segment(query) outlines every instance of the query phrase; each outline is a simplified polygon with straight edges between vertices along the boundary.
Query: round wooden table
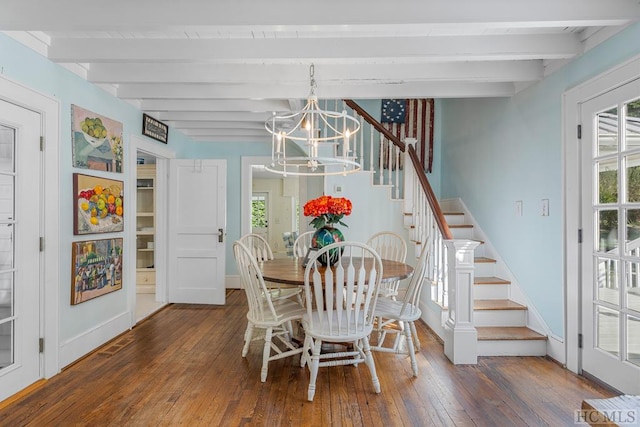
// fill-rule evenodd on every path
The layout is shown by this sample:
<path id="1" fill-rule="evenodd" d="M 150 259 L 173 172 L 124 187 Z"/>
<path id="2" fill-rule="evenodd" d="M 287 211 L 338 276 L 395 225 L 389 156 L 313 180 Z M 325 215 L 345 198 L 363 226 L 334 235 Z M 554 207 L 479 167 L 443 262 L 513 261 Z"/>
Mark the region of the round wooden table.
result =
<path id="1" fill-rule="evenodd" d="M 304 278 L 305 268 L 302 266 L 303 258 L 275 258 L 277 259 L 267 261 L 259 262 L 260 267 L 265 281 L 291 285 L 304 286 Z M 384 259 L 382 259 L 383 269 L 382 282 L 392 281 L 404 279 L 410 277 L 413 273 L 413 269 L 410 265 L 400 262 Z"/>

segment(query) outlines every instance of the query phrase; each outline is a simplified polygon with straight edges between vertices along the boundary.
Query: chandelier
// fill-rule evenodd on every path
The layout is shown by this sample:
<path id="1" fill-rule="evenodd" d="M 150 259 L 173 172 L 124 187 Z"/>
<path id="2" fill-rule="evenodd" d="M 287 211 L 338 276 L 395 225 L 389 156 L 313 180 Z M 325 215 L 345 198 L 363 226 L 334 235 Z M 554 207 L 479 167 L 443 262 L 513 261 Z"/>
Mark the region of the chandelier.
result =
<path id="1" fill-rule="evenodd" d="M 272 118 L 265 122 L 265 128 L 272 136 L 272 145 L 271 162 L 265 165 L 265 170 L 282 175 L 305 176 L 345 175 L 359 171 L 361 167 L 354 154 L 355 140 L 349 141 L 360 128 L 360 124 L 357 119 L 347 114 L 346 110 L 339 112 L 322 110 L 319 105 L 315 90 L 317 86 L 314 76 L 314 64 L 310 68 L 310 91 L 306 104 L 303 109 L 298 112 L 280 115 L 274 112 Z M 295 142 L 307 155 L 287 155 L 287 141 Z"/>

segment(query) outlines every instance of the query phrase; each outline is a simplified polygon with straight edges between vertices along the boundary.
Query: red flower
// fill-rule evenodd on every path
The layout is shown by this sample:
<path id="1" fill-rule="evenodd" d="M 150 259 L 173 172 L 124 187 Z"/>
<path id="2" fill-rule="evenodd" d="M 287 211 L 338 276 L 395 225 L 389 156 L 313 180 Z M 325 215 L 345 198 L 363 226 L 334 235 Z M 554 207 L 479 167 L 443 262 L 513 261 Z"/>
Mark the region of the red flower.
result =
<path id="1" fill-rule="evenodd" d="M 304 205 L 303 212 L 305 216 L 311 216 L 316 217 L 309 223 L 318 229 L 328 225 L 338 223 L 344 226 L 348 226 L 340 220 L 346 215 L 350 215 L 352 210 L 352 205 L 351 201 L 345 198 L 334 198 L 326 195 L 309 201 Z"/>

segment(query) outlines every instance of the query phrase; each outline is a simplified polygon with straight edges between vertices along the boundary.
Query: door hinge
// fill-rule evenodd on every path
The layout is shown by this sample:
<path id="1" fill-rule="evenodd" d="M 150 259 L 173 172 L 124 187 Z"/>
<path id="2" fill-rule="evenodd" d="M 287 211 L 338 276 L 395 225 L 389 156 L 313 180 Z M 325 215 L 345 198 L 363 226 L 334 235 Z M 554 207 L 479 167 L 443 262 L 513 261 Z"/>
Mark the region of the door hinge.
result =
<path id="1" fill-rule="evenodd" d="M 44 136 L 40 136 L 40 150 L 41 152 L 44 151 Z"/>
<path id="2" fill-rule="evenodd" d="M 582 127 L 579 123 L 579 125 L 577 125 L 577 138 L 580 139 L 582 138 Z"/>
<path id="3" fill-rule="evenodd" d="M 44 338 L 39 338 L 39 353 L 43 353 L 44 351 Z"/>
<path id="4" fill-rule="evenodd" d="M 578 334 L 578 348 L 583 348 L 583 334 L 579 333 L 581 334 Z"/>
<path id="5" fill-rule="evenodd" d="M 44 251 L 44 247 L 45 243 L 44 241 L 44 237 L 40 237 L 39 240 L 39 251 L 42 252 Z"/>
<path id="6" fill-rule="evenodd" d="M 583 241 L 583 231 L 584 230 L 580 229 L 578 231 L 578 243 L 582 243 Z"/>

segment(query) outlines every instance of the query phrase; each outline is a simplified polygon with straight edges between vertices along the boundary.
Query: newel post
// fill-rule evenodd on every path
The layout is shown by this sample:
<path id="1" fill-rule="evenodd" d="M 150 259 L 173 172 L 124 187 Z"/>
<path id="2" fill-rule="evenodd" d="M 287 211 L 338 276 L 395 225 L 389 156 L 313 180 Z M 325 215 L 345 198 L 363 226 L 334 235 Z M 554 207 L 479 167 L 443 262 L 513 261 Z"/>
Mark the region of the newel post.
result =
<path id="1" fill-rule="evenodd" d="M 460 239 L 461 240 L 446 240 L 448 268 L 447 274 L 448 282 L 448 318 L 444 326 L 444 353 L 454 364 L 477 364 L 477 332 L 473 324 L 473 308 L 474 298 L 473 294 L 474 270 L 474 251 L 480 242 Z"/>

